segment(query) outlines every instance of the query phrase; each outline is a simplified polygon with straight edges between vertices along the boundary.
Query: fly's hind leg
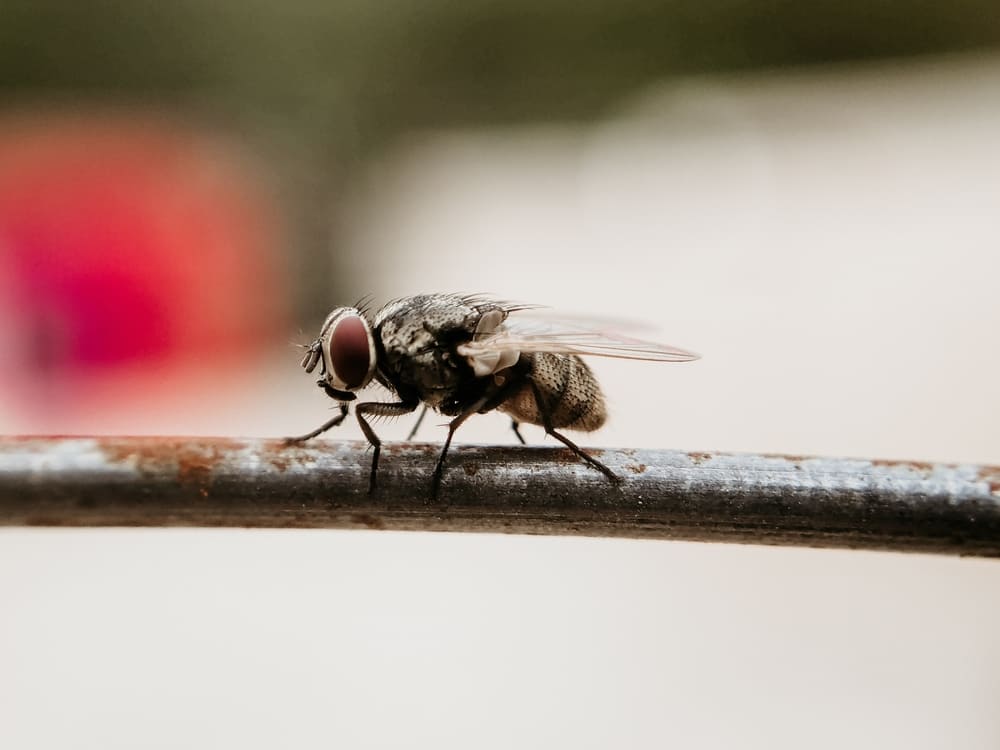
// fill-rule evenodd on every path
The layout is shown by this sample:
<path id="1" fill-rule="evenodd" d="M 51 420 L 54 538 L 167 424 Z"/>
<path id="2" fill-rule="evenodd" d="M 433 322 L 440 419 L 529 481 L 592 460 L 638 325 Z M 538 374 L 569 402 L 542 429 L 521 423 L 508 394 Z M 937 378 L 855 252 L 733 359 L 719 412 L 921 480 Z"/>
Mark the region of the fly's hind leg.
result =
<path id="1" fill-rule="evenodd" d="M 291 445 L 303 442 L 313 438 L 342 423 L 348 414 L 348 407 L 347 403 L 341 402 L 339 405 L 340 412 L 335 416 L 318 428 L 306 434 L 300 436 L 285 438 L 284 445 Z"/>
<path id="2" fill-rule="evenodd" d="M 417 407 L 420 401 L 414 400 L 412 401 L 388 402 L 367 402 L 356 405 L 355 413 L 362 430 L 374 450 L 372 460 L 369 481 L 369 495 L 375 491 L 377 471 L 381 448 L 381 441 L 375 433 L 364 415 L 379 416 L 400 416 L 413 412 Z"/>
<path id="3" fill-rule="evenodd" d="M 585 452 L 571 440 L 555 430 L 552 426 L 550 408 L 539 388 L 532 382 L 532 389 L 538 409 L 543 421 L 543 426 L 546 432 L 561 442 L 579 458 L 601 472 L 614 484 L 619 484 L 622 480 L 603 463 Z"/>

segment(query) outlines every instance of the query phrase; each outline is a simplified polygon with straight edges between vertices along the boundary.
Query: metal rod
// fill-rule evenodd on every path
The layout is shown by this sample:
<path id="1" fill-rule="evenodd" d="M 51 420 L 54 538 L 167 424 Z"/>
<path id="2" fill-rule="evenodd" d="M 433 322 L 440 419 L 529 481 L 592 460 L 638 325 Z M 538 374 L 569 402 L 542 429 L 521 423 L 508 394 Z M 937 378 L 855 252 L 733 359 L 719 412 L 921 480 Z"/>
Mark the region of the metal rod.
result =
<path id="1" fill-rule="evenodd" d="M 617 486 L 561 448 L 467 446 L 452 449 L 438 499 L 431 498 L 430 479 L 439 445 L 410 443 L 385 446 L 376 494 L 367 494 L 368 453 L 365 444 L 319 440 L 288 448 L 278 440 L 95 437 L 67 438 L 0 438 L 0 526 L 199 526 L 396 529 L 602 536 L 860 548 L 984 556 L 1000 556 L 1000 467 L 655 450 L 595 450 L 591 451 L 624 480 Z"/>

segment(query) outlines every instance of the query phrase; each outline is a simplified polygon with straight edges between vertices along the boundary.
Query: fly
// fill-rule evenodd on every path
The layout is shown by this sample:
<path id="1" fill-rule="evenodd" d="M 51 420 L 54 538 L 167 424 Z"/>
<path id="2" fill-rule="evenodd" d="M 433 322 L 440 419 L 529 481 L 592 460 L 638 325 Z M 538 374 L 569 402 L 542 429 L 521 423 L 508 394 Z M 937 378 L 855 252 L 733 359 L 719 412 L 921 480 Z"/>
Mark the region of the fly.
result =
<path id="1" fill-rule="evenodd" d="M 591 370 L 581 357 L 587 355 L 662 362 L 680 362 L 698 359 L 698 355 L 673 347 L 622 336 L 580 323 L 540 321 L 514 315 L 537 306 L 506 302 L 479 295 L 429 294 L 396 299 L 370 316 L 363 306 L 335 308 L 327 317 L 316 340 L 307 347 L 301 365 L 309 374 L 319 367 L 318 386 L 339 403 L 339 413 L 311 433 L 288 439 L 288 443 L 304 442 L 344 422 L 356 393 L 375 380 L 395 395 L 395 401 L 364 401 L 355 405 L 355 417 L 373 449 L 368 492 L 375 491 L 381 443 L 368 420 L 373 417 L 405 415 L 425 406 L 410 436 L 414 435 L 428 407 L 450 417 L 447 437 L 432 475 L 432 494 L 437 495 L 454 432 L 472 415 L 498 410 L 511 417 L 513 430 L 521 443 L 525 442 L 518 426 L 523 423 L 539 425 L 582 460 L 616 483 L 620 480 L 610 469 L 556 430 L 594 431 L 603 425 L 607 415 L 603 394 Z"/>

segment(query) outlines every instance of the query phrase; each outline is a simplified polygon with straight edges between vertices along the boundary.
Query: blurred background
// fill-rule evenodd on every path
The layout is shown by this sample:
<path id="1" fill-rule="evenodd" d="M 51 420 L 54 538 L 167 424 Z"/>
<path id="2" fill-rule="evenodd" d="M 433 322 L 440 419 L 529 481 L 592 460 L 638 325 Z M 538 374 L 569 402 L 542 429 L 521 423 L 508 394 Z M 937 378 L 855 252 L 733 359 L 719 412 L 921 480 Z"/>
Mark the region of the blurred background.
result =
<path id="1" fill-rule="evenodd" d="M 1000 323 L 1000 5 L 982 0 L 857 3 L 630 2 L 199 2 L 4 0 L 0 6 L 0 432 L 280 436 L 305 432 L 326 420 L 331 403 L 298 367 L 299 351 L 332 306 L 426 291 L 488 292 L 577 314 L 633 319 L 654 327 L 653 337 L 704 354 L 691 365 L 594 362 L 612 408 L 610 424 L 583 444 L 1000 463 L 999 327 Z M 0 530 L 0 744 L 7 747 L 331 746 L 543 747 L 992 748 L 1000 746 L 1000 570 L 995 562 L 886 554 L 625 541 L 347 532 Z M 462 427 L 465 442 L 511 442 L 507 419 L 489 414 Z M 382 424 L 386 439 L 402 439 L 410 422 Z M 438 441 L 443 431 L 429 419 L 419 438 Z M 360 439 L 358 427 L 346 424 L 330 439 Z"/>

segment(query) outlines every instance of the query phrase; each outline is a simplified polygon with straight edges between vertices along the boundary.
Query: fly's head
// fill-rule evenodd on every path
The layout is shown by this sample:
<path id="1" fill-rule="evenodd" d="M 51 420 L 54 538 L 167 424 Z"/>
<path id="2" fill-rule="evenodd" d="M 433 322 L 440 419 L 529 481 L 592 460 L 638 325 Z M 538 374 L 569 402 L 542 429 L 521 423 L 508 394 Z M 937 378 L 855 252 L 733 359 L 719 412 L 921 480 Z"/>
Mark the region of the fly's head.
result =
<path id="1" fill-rule="evenodd" d="M 359 309 L 352 307 L 341 307 L 334 310 L 327 316 L 319 336 L 307 349 L 300 365 L 310 374 L 319 365 L 320 376 L 316 383 L 332 398 L 341 401 L 350 401 L 356 398 L 355 392 L 366 386 L 372 379 L 376 366 L 376 348 L 370 324 Z"/>

